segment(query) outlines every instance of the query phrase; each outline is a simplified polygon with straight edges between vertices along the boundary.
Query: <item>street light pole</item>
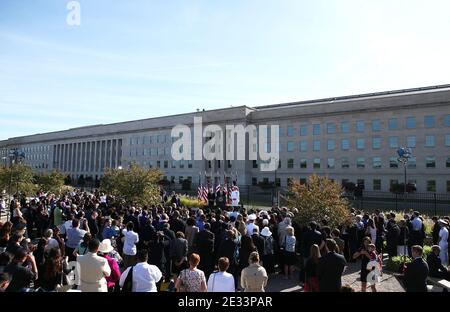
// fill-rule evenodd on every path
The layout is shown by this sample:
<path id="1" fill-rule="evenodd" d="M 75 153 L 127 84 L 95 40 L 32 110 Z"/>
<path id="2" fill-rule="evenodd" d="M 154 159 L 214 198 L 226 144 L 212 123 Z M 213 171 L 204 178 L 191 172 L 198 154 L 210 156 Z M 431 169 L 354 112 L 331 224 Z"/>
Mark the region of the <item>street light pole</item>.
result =
<path id="1" fill-rule="evenodd" d="M 410 148 L 402 147 L 397 150 L 398 157 L 398 161 L 402 163 L 404 167 L 404 208 L 406 208 L 406 193 L 407 189 L 406 185 L 407 181 L 407 165 L 409 160 L 412 156 L 412 152 Z M 405 244 L 406 237 L 404 237 L 404 241 L 403 243 L 405 247 L 404 248 L 404 265 L 406 262 L 406 254 L 407 250 L 406 243 Z"/>

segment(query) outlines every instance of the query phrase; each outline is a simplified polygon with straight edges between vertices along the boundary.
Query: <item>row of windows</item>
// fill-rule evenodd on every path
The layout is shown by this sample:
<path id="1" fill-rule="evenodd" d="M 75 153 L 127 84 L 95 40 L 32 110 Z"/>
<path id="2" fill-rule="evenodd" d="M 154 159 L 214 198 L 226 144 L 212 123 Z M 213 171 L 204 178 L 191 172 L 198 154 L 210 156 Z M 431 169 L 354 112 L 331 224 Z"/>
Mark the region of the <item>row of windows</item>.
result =
<path id="1" fill-rule="evenodd" d="M 32 161 L 41 160 L 49 160 L 49 155 L 47 154 L 25 154 L 25 159 Z"/>
<path id="2" fill-rule="evenodd" d="M 167 134 L 159 134 L 157 135 L 142 136 L 136 137 L 131 137 L 130 140 L 130 145 L 140 145 L 138 144 L 144 145 L 160 143 L 169 143 L 175 139 L 171 139 L 171 136 Z"/>
<path id="3" fill-rule="evenodd" d="M 43 145 L 39 146 L 35 146 L 21 148 L 24 153 L 31 153 L 42 152 L 46 152 L 50 151 L 50 146 L 48 145 Z"/>
<path id="4" fill-rule="evenodd" d="M 312 168 L 316 169 L 320 169 L 322 165 L 322 158 L 313 158 L 312 160 L 304 159 L 299 160 L 298 164 L 296 164 L 296 160 L 290 157 L 287 161 L 287 169 L 294 169 L 297 165 L 300 168 L 304 169 L 308 168 L 308 162 L 311 161 L 312 163 Z M 378 156 L 373 156 L 369 160 L 373 169 L 379 169 L 383 167 L 382 162 L 382 158 Z M 425 159 L 425 168 L 437 168 L 436 160 L 436 156 L 426 156 Z M 366 157 L 357 157 L 354 165 L 358 168 L 366 168 Z M 340 168 L 346 169 L 351 167 L 350 159 L 347 157 L 341 157 L 340 160 Z M 325 165 L 327 169 L 335 169 L 337 166 L 335 158 L 327 158 L 326 161 L 326 165 Z M 389 168 L 399 168 L 400 165 L 396 157 L 389 157 Z M 407 166 L 410 169 L 415 169 L 417 166 L 417 161 L 415 157 L 409 159 Z M 450 169 L 450 156 L 447 156 L 445 162 L 445 167 Z M 258 168 L 258 163 L 255 159 L 253 162 L 253 168 Z M 281 168 L 281 160 L 278 167 Z"/>
<path id="5" fill-rule="evenodd" d="M 436 192 L 437 185 L 435 180 L 426 180 L 426 192 Z M 382 179 L 372 179 L 372 191 L 382 191 Z M 389 186 L 400 183 L 397 179 L 391 179 L 389 182 Z M 450 180 L 446 180 L 446 191 L 450 193 Z M 365 179 L 358 179 L 357 182 L 358 185 L 362 185 L 364 187 L 365 183 Z M 281 179 L 276 177 L 275 182 L 276 186 L 281 186 Z M 258 178 L 254 177 L 252 179 L 252 185 L 258 185 Z M 308 183 L 306 178 L 299 178 L 300 183 L 304 184 Z M 286 180 L 287 186 L 291 183 L 293 179 L 288 177 Z M 262 178 L 262 183 L 269 183 L 269 178 Z M 342 179 L 342 185 L 350 181 L 347 179 Z M 416 184 L 416 180 L 409 180 L 408 183 Z"/>
<path id="6" fill-rule="evenodd" d="M 300 136 L 307 136 L 311 130 L 313 135 L 321 135 L 322 130 L 329 134 L 337 133 L 339 127 L 341 133 L 350 133 L 351 129 L 351 124 L 347 121 L 343 121 L 339 125 L 331 122 L 325 123 L 323 130 L 321 123 L 315 123 L 311 125 L 307 125 L 303 124 L 299 126 L 299 132 Z M 373 132 L 377 132 L 382 131 L 382 123 L 380 119 L 376 119 L 368 122 L 362 120 L 356 121 L 353 125 L 354 131 L 360 133 L 364 133 L 367 127 L 369 126 Z M 424 128 L 433 128 L 437 125 L 435 115 L 429 115 L 423 117 L 423 124 Z M 407 116 L 404 121 L 404 128 L 409 129 L 415 129 L 417 126 L 417 121 L 415 116 Z M 387 122 L 387 130 L 396 130 L 400 129 L 400 123 L 398 118 L 390 118 Z M 295 136 L 295 129 L 293 125 L 288 125 L 286 131 L 286 136 Z M 450 114 L 444 116 L 443 122 L 444 126 L 450 126 Z"/>
<path id="7" fill-rule="evenodd" d="M 130 151 L 129 155 L 130 157 L 137 156 L 170 156 L 171 154 L 171 147 L 162 147 L 158 148 L 142 148 L 144 149 L 136 148 L 131 148 Z"/>
<path id="8" fill-rule="evenodd" d="M 436 140 L 434 135 L 426 135 L 424 147 L 436 147 Z M 389 148 L 400 148 L 398 136 L 389 136 L 388 138 Z M 413 148 L 417 147 L 417 143 L 416 136 L 406 136 L 406 147 Z M 380 149 L 382 144 L 382 138 L 378 137 L 371 138 L 372 149 Z M 356 138 L 355 145 L 356 149 L 366 149 L 366 139 L 362 138 Z M 350 150 L 350 139 L 340 139 L 340 146 L 341 150 Z M 336 140 L 332 139 L 326 140 L 327 146 L 327 150 L 331 151 L 336 149 Z M 298 144 L 300 152 L 307 152 L 308 148 L 308 141 L 300 141 Z M 291 141 L 287 141 L 287 152 L 294 152 L 297 142 Z M 321 147 L 321 140 L 313 140 L 312 145 L 313 151 L 320 151 Z M 450 134 L 445 136 L 445 146 L 450 146 Z"/>
<path id="9" fill-rule="evenodd" d="M 183 160 L 179 161 L 175 161 L 163 160 L 164 161 L 156 160 L 158 161 L 152 160 L 147 160 L 149 161 L 136 162 L 140 165 L 144 167 L 153 168 L 163 168 L 168 169 L 170 165 L 170 169 L 175 169 L 179 168 L 180 169 L 189 168 L 189 169 L 193 168 L 193 162 L 190 160 L 185 161 Z"/>

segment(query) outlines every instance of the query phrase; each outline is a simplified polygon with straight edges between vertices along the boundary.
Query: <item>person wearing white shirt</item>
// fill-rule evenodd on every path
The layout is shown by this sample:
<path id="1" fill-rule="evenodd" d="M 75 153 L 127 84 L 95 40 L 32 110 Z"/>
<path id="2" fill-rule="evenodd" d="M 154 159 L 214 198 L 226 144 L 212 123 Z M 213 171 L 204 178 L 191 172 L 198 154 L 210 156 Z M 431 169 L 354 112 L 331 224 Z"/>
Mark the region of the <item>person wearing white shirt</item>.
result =
<path id="1" fill-rule="evenodd" d="M 123 252 L 124 258 L 123 256 L 124 264 L 125 268 L 126 268 L 135 264 L 136 263 L 136 259 L 137 249 L 136 245 L 139 241 L 139 235 L 135 232 L 133 231 L 134 227 L 133 221 L 132 223 L 131 221 L 127 223 L 126 230 L 124 229 L 122 232 L 124 236 L 123 239 L 124 244 L 123 247 Z"/>
<path id="2" fill-rule="evenodd" d="M 157 292 L 158 290 L 156 284 L 160 281 L 162 277 L 162 273 L 158 267 L 147 263 L 148 259 L 148 251 L 144 249 L 137 254 L 137 258 L 138 262 L 135 266 L 131 266 L 124 271 L 121 276 L 119 282 L 120 287 L 123 288 L 124 284 L 131 269 L 132 273 L 131 279 L 132 287 L 131 292 Z"/>
<path id="3" fill-rule="evenodd" d="M 248 224 L 246 226 L 248 236 L 253 234 L 253 229 L 258 226 L 254 223 L 256 219 L 256 215 L 254 214 L 250 214 L 248 217 Z"/>
<path id="4" fill-rule="evenodd" d="M 235 292 L 235 281 L 233 275 L 225 271 L 229 268 L 229 261 L 227 257 L 223 257 L 218 260 L 218 264 L 219 272 L 215 272 L 210 275 L 207 286 L 208 292 Z"/>

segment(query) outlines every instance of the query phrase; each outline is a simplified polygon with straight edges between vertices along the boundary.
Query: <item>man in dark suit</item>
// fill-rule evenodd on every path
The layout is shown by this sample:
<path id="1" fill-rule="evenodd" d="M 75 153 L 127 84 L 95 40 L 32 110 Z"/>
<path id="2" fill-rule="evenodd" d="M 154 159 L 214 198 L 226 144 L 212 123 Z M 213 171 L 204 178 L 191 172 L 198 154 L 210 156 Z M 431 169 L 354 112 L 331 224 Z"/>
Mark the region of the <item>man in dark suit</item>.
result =
<path id="1" fill-rule="evenodd" d="M 336 252 L 338 247 L 336 243 L 333 239 L 327 239 L 326 244 L 327 254 L 321 258 L 318 264 L 317 269 L 317 275 L 319 282 L 319 288 L 320 292 L 340 292 L 342 285 L 341 277 L 347 263 L 344 257 Z"/>
<path id="2" fill-rule="evenodd" d="M 196 236 L 194 241 L 194 245 L 199 255 L 201 260 L 199 264 L 199 269 L 204 271 L 205 275 L 208 276 L 212 273 L 213 269 L 213 263 L 214 258 L 213 257 L 214 253 L 215 235 L 211 231 L 211 225 L 205 222 L 203 231 L 198 232 Z"/>
<path id="3" fill-rule="evenodd" d="M 439 256 L 440 252 L 440 248 L 438 245 L 434 245 L 433 247 L 432 245 L 432 251 L 427 257 L 427 262 L 429 269 L 429 276 L 431 277 L 440 278 L 448 280 L 450 280 L 450 273 L 446 267 L 442 265 L 442 264 L 441 260 Z"/>
<path id="4" fill-rule="evenodd" d="M 180 218 L 180 214 L 178 210 L 174 211 L 173 215 L 169 222 L 171 230 L 175 232 L 175 233 L 179 231 L 183 232 L 184 234 L 186 225 L 185 222 Z"/>
<path id="5" fill-rule="evenodd" d="M 264 239 L 260 236 L 259 231 L 259 229 L 255 227 L 253 230 L 252 240 L 254 245 L 255 245 L 259 254 L 260 255 L 264 255 Z"/>
<path id="6" fill-rule="evenodd" d="M 406 292 L 427 292 L 427 287 L 426 280 L 428 276 L 429 270 L 427 263 L 422 259 L 423 251 L 422 247 L 418 245 L 413 245 L 411 249 L 413 261 L 407 265 L 405 274 L 404 279 L 406 286 Z"/>
<path id="7" fill-rule="evenodd" d="M 313 244 L 317 244 L 322 250 L 323 246 L 323 239 L 322 234 L 318 231 L 317 230 L 317 223 L 313 221 L 309 223 L 309 229 L 303 234 L 302 249 L 304 261 L 306 262 L 310 255 L 310 251 L 311 247 Z"/>

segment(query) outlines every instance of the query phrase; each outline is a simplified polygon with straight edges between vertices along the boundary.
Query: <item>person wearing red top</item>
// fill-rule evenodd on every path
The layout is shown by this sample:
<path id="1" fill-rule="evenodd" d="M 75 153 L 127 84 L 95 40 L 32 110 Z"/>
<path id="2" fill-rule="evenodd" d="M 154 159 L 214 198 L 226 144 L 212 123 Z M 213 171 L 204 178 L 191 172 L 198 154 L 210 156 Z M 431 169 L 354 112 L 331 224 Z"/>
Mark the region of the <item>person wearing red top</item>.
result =
<path id="1" fill-rule="evenodd" d="M 106 277 L 108 292 L 113 292 L 115 289 L 116 285 L 120 278 L 121 273 L 120 272 L 119 266 L 116 260 L 108 255 L 108 254 L 114 250 L 112 246 L 111 241 L 110 239 L 104 239 L 101 243 L 99 247 L 99 255 L 107 259 L 109 265 L 111 269 L 111 273 L 110 276 Z"/>

